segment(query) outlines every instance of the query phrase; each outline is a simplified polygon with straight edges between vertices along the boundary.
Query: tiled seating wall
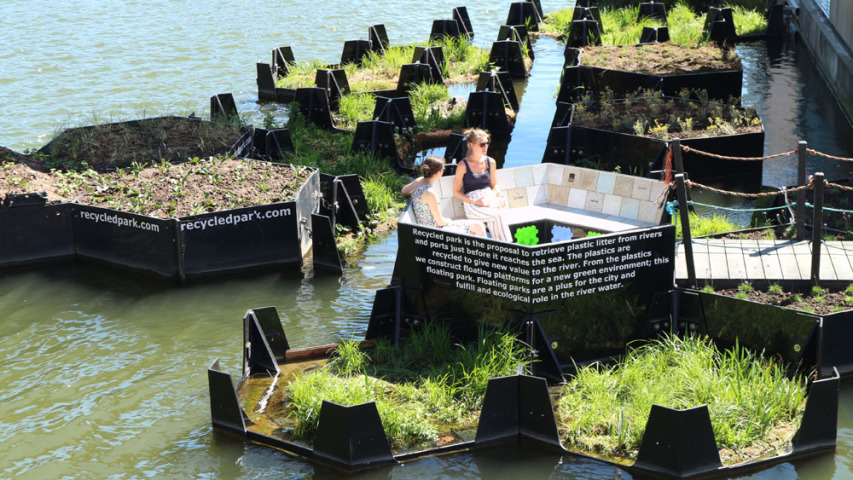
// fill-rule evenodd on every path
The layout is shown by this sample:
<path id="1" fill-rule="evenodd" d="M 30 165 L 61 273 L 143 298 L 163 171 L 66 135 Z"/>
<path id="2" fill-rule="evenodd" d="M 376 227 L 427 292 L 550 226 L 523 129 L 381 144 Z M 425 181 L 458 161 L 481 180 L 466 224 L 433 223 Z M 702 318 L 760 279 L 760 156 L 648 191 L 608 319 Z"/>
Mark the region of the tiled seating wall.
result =
<path id="1" fill-rule="evenodd" d="M 549 204 L 622 217 L 652 224 L 658 224 L 662 217 L 666 193 L 662 194 L 665 184 L 661 181 L 639 177 L 557 164 L 540 164 L 497 171 L 498 188 L 508 201 L 509 208 L 537 205 L 545 206 Z M 452 196 L 453 176 L 447 176 L 440 180 L 437 187 L 442 213 L 449 218 L 465 218 L 462 202 Z"/>

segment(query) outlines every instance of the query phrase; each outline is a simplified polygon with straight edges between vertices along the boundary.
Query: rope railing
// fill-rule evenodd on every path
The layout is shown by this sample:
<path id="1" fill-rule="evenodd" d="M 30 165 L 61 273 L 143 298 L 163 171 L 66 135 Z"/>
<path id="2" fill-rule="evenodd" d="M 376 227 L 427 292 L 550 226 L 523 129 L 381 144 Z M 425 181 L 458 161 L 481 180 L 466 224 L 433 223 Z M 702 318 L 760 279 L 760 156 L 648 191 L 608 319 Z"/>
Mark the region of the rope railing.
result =
<path id="1" fill-rule="evenodd" d="M 826 185 L 827 187 L 836 188 L 845 191 L 853 191 L 853 186 L 846 186 L 835 183 L 829 182 L 828 181 Z"/>
<path id="2" fill-rule="evenodd" d="M 725 207 L 716 205 L 706 204 L 698 202 L 692 201 L 688 201 L 688 205 L 715 209 L 734 212 L 767 212 L 771 211 L 782 210 L 790 208 L 794 204 L 787 204 L 779 206 L 774 207 L 760 208 L 741 208 Z"/>
<path id="3" fill-rule="evenodd" d="M 694 283 L 696 278 L 692 252 L 689 224 L 686 218 L 687 206 L 699 206 L 735 212 L 756 212 L 789 209 L 794 213 L 797 229 L 797 241 L 805 239 L 806 229 L 805 219 L 806 207 L 812 210 L 812 261 L 810 279 L 815 285 L 819 282 L 821 238 L 824 212 L 840 213 L 846 216 L 853 216 L 853 210 L 834 208 L 823 206 L 825 189 L 832 189 L 853 193 L 853 187 L 827 181 L 822 172 L 806 177 L 806 155 L 819 156 L 827 159 L 844 162 L 853 162 L 853 158 L 831 155 L 807 148 L 807 143 L 802 140 L 794 150 L 760 157 L 740 157 L 716 154 L 683 145 L 676 138 L 670 146 L 666 159 L 666 191 L 671 189 L 677 192 L 678 201 L 665 203 L 668 212 L 675 213 L 677 206 L 681 214 L 682 232 L 684 236 L 689 280 Z M 682 152 L 720 160 L 750 162 L 767 160 L 794 155 L 798 156 L 798 186 L 785 188 L 776 191 L 755 193 L 737 192 L 709 186 L 687 179 L 682 164 Z M 766 208 L 733 208 L 698 203 L 688 199 L 687 188 L 696 188 L 722 195 L 751 199 L 759 199 L 784 195 L 791 200 L 784 205 Z M 805 192 L 810 190 L 814 191 L 814 204 L 809 204 L 805 198 Z M 673 157 L 678 168 L 674 181 L 670 181 Z"/>
<path id="4" fill-rule="evenodd" d="M 717 159 L 740 161 L 761 161 L 778 158 L 795 154 L 799 152 L 799 148 L 790 151 L 759 157 L 741 157 L 721 155 L 700 150 L 689 146 L 681 145 L 682 151 L 687 153 L 691 153 Z M 837 156 L 806 148 L 805 150 L 809 155 L 822 157 L 833 160 L 847 162 L 853 162 L 853 158 Z"/>
<path id="5" fill-rule="evenodd" d="M 838 161 L 853 162 L 853 158 L 836 156 L 820 152 L 813 149 L 805 149 L 809 154 L 813 156 L 819 156 L 830 159 Z"/>
<path id="6" fill-rule="evenodd" d="M 774 192 L 766 192 L 752 193 L 729 191 L 705 185 L 689 180 L 685 180 L 685 186 L 699 188 L 723 195 L 728 195 L 746 198 L 756 198 L 773 197 L 782 194 L 795 193 L 799 191 L 809 190 L 813 188 L 813 182 L 811 182 L 807 185 L 779 190 Z"/>
<path id="7" fill-rule="evenodd" d="M 798 149 L 762 157 L 740 157 L 720 155 L 696 149 L 692 147 L 681 145 L 682 151 L 686 153 L 694 153 L 700 155 L 723 160 L 744 161 L 761 161 L 797 154 Z"/>

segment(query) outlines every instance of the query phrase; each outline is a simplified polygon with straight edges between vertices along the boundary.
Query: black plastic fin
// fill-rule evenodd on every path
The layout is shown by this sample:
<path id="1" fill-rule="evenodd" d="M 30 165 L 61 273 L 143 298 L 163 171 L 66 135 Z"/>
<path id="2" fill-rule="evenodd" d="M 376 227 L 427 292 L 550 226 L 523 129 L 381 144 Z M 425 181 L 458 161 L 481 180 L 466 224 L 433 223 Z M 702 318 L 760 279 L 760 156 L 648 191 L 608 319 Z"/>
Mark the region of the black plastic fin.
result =
<path id="1" fill-rule="evenodd" d="M 653 405 L 648 419 L 636 462 L 631 469 L 653 474 L 656 478 L 662 476 L 683 478 L 708 473 L 722 467 L 708 410 L 706 405 L 688 409 L 679 410 Z"/>
<path id="2" fill-rule="evenodd" d="M 247 377 L 263 373 L 268 375 L 272 375 L 276 374 L 280 371 L 276 360 L 276 356 L 273 352 L 267 339 L 266 334 L 255 315 L 245 315 L 243 325 L 243 337 L 244 341 L 243 358 L 243 376 Z"/>
<path id="3" fill-rule="evenodd" d="M 373 466 L 396 463 L 387 440 L 375 403 L 371 402 L 352 406 L 344 406 L 324 400 L 321 405 L 313 453 L 319 458 L 350 470 Z"/>
<path id="4" fill-rule="evenodd" d="M 243 435 L 246 433 L 246 416 L 239 403 L 230 375 L 220 371 L 219 359 L 215 359 L 208 369 L 209 392 L 212 422 L 214 427 Z"/>
<path id="5" fill-rule="evenodd" d="M 313 262 L 315 270 L 319 267 L 333 272 L 339 274 L 343 273 L 342 262 L 337 248 L 335 236 L 330 218 L 325 216 L 316 214 L 311 214 L 312 228 Z"/>

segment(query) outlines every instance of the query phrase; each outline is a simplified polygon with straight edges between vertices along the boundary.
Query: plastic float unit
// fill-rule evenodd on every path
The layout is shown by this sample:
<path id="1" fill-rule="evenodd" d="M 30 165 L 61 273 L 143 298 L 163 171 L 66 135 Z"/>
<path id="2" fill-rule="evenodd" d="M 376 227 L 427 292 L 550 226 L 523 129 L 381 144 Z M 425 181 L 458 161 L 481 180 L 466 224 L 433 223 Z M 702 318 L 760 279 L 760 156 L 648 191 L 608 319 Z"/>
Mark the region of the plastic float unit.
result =
<path id="1" fill-rule="evenodd" d="M 277 270 L 301 267 L 304 256 L 312 252 L 316 265 L 340 272 L 342 268 L 334 237 L 335 225 L 342 224 L 357 230 L 360 220 L 366 218 L 366 205 L 361 185 L 355 175 L 334 176 L 322 175 L 315 169 L 307 167 L 310 174 L 293 199 L 278 203 L 226 210 L 177 218 L 162 218 L 71 202 L 49 202 L 42 193 L 7 194 L 0 205 L 0 269 L 20 268 L 40 264 L 53 264 L 80 261 L 134 272 L 138 274 L 180 283 L 219 275 Z M 268 131 L 249 127 L 232 147 L 231 154 L 240 157 L 256 155 L 263 158 L 274 158 L 291 147 L 287 130 Z"/>
<path id="2" fill-rule="evenodd" d="M 585 454 L 565 449 L 560 440 L 552 399 L 554 386 L 573 374 L 557 363 L 551 344 L 562 340 L 548 337 L 535 315 L 528 314 L 521 319 L 519 332 L 523 340 L 533 347 L 538 360 L 532 373 L 493 378 L 489 381 L 476 429 L 457 432 L 452 440 L 430 448 L 394 453 L 389 446 L 374 402 L 346 406 L 327 401 L 322 403 L 313 445 L 293 438 L 281 425 L 265 413 L 270 396 L 251 393 L 260 391 L 271 392 L 297 371 L 306 373 L 325 364 L 336 345 L 326 345 L 304 348 L 291 348 L 274 306 L 249 310 L 243 318 L 243 366 L 240 381 L 235 385 L 230 375 L 222 372 L 217 359 L 208 368 L 209 392 L 213 426 L 255 443 L 277 449 L 310 461 L 349 471 L 412 461 L 422 457 L 518 443 L 587 458 Z M 839 376 L 837 369 L 823 365 L 830 375 L 810 381 L 804 415 L 787 453 L 723 467 L 717 448 L 707 407 L 703 406 L 681 410 L 654 405 L 651 410 L 636 461 L 631 465 L 595 458 L 630 473 L 666 478 L 728 477 L 836 449 Z M 655 336 L 661 322 L 674 321 L 675 331 L 713 333 L 710 323 L 724 321 L 727 311 L 707 312 L 709 324 L 695 323 L 693 306 L 680 307 L 682 301 L 690 302 L 694 292 L 676 289 L 651 297 L 644 339 Z M 399 287 L 377 291 L 377 302 L 382 301 L 383 309 L 374 307 L 364 346 L 368 347 L 379 336 L 398 341 L 412 325 L 411 320 L 426 321 L 406 299 Z M 801 365 L 812 365 L 819 354 L 816 350 L 803 349 L 798 359 Z M 787 335 L 782 322 L 767 332 L 778 337 Z M 813 322 L 813 332 L 806 342 L 812 345 L 821 327 Z"/>
<path id="3" fill-rule="evenodd" d="M 590 125 L 581 122 L 576 114 L 577 104 L 559 102 L 556 110 L 543 155 L 543 162 L 570 165 L 596 162 L 601 170 L 617 169 L 639 176 L 654 176 L 664 169 L 670 142 L 646 134 L 640 135 L 612 130 L 605 126 Z M 680 144 L 720 156 L 741 157 L 760 157 L 764 155 L 764 129 L 761 123 L 759 131 L 726 134 L 720 129 L 708 130 L 705 135 L 681 139 Z M 751 188 L 757 188 L 760 184 L 764 162 L 746 162 L 721 158 L 711 158 L 692 152 L 683 152 L 684 167 L 694 180 L 725 177 L 734 178 Z M 665 97 L 654 98 L 658 102 L 671 101 L 703 108 L 697 101 Z M 632 99 L 634 105 L 646 104 L 652 100 L 642 98 Z M 623 104 L 629 100 L 614 100 L 613 104 Z M 743 107 L 733 107 L 739 111 L 747 113 Z M 679 133 L 668 133 L 673 138 L 679 137 Z M 701 118 L 696 113 L 686 118 Z"/>
<path id="4" fill-rule="evenodd" d="M 490 379 L 475 430 L 465 430 L 430 448 L 394 453 L 388 443 L 374 402 L 347 407 L 324 400 L 313 445 L 293 439 L 274 419 L 271 424 L 251 391 L 272 391 L 295 371 L 309 373 L 326 362 L 336 345 L 291 348 L 275 307 L 253 308 L 243 318 L 243 369 L 237 386 L 214 360 L 208 371 L 213 427 L 305 459 L 349 471 L 411 461 L 421 457 L 520 442 L 585 457 L 562 446 L 551 398 L 553 388 L 574 374 L 578 365 L 612 361 L 622 355 L 630 341 L 654 338 L 666 331 L 677 335 L 706 334 L 723 346 L 734 343 L 782 359 L 792 370 L 819 372 L 810 382 L 804 416 L 788 453 L 723 467 L 706 406 L 682 410 L 653 406 L 636 462 L 630 465 L 612 462 L 613 467 L 635 474 L 670 478 L 725 477 L 836 449 L 839 375 L 834 362 L 853 364 L 826 338 L 829 332 L 819 318 L 758 304 L 739 305 L 674 286 L 675 231 L 673 225 L 661 225 L 663 203 L 656 200 L 664 183 L 642 178 L 558 165 L 539 165 L 499 170 L 498 183 L 509 203 L 506 219 L 515 226 L 538 221 L 577 226 L 602 234 L 590 237 L 541 236 L 538 245 L 524 245 L 459 234 L 413 224 L 405 211 L 398 225 L 399 246 L 391 286 L 377 290 L 363 347 L 383 338 L 397 345 L 424 321 L 449 321 L 460 338 L 472 337 L 481 319 L 490 325 L 514 325 L 534 357 L 528 373 Z M 460 217 L 461 205 L 452 195 L 452 177 L 438 181 L 439 205 L 447 217 Z"/>

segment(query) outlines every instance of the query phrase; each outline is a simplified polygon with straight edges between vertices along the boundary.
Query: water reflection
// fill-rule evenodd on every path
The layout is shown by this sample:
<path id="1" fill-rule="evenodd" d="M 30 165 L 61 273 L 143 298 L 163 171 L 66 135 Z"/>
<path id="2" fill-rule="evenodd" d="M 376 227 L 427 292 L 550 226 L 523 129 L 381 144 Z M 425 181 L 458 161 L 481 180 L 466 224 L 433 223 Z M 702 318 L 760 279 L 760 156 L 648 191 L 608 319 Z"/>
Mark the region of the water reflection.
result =
<path id="1" fill-rule="evenodd" d="M 795 149 L 799 140 L 807 141 L 810 148 L 835 156 L 853 156 L 853 129 L 841 112 L 831 92 L 817 70 L 807 50 L 800 43 L 779 41 L 738 46 L 737 51 L 744 64 L 743 103 L 755 107 L 762 119 L 767 133 L 765 140 L 765 156 Z M 782 186 L 796 184 L 796 156 L 765 161 L 763 180 L 763 185 Z M 833 161 L 814 156 L 808 156 L 808 174 L 821 170 L 831 179 L 843 178 L 848 175 L 846 168 Z"/>

